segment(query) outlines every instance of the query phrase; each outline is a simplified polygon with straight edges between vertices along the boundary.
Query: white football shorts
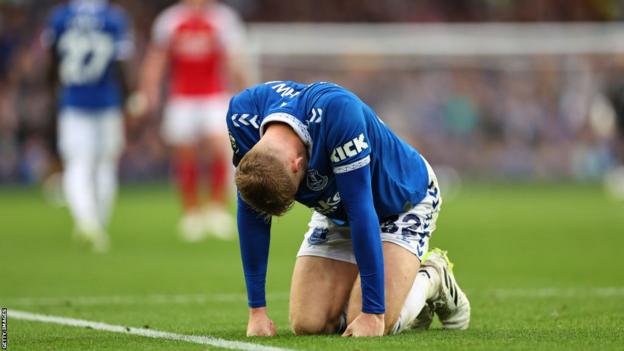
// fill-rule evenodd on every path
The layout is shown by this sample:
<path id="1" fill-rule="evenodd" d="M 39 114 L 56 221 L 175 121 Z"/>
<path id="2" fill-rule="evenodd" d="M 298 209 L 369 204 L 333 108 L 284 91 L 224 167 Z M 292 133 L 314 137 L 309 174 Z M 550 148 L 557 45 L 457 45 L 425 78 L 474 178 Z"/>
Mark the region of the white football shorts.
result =
<path id="1" fill-rule="evenodd" d="M 429 177 L 427 194 L 420 203 L 403 213 L 382 220 L 380 227 L 381 241 L 393 243 L 402 247 L 415 255 L 421 260 L 428 250 L 429 240 L 436 227 L 436 222 L 442 202 L 437 179 L 430 165 L 425 161 Z M 352 243 L 349 226 L 339 226 L 327 217 L 315 211 L 308 225 L 309 229 L 305 234 L 297 256 L 317 256 L 356 264 L 355 258 L 352 247 Z"/>
<path id="2" fill-rule="evenodd" d="M 85 110 L 74 108 L 65 108 L 60 111 L 58 122 L 58 146 L 63 160 L 84 160 L 88 162 L 94 162 L 100 160 L 115 160 L 119 158 L 125 143 L 122 111 L 117 108 L 110 108 L 99 110 Z"/>
<path id="3" fill-rule="evenodd" d="M 165 107 L 161 132 L 166 143 L 173 145 L 187 145 L 196 143 L 204 137 L 224 135 L 227 133 L 226 117 L 228 106 L 228 96 L 220 94 L 208 97 L 171 97 Z"/>

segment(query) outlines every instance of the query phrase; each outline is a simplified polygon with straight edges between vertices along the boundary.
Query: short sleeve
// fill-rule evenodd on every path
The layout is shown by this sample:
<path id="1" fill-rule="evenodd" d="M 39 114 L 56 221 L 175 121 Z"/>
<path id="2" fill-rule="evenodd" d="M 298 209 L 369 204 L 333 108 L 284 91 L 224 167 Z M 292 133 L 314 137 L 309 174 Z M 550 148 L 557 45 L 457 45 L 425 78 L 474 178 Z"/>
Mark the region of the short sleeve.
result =
<path id="1" fill-rule="evenodd" d="M 168 47 L 175 28 L 175 23 L 179 15 L 178 5 L 174 5 L 163 12 L 156 18 L 152 27 L 151 34 L 151 39 L 153 43 L 160 47 L 164 48 Z"/>
<path id="2" fill-rule="evenodd" d="M 47 19 L 44 27 L 41 33 L 40 39 L 41 45 L 45 48 L 51 48 L 55 45 L 62 30 L 62 20 L 63 10 L 60 8 L 55 8 L 50 14 Z"/>
<path id="3" fill-rule="evenodd" d="M 367 166 L 370 162 L 370 149 L 363 104 L 353 97 L 345 95 L 335 97 L 328 103 L 324 112 L 326 140 L 325 145 L 328 154 L 335 174 L 346 173 Z"/>
<path id="4" fill-rule="evenodd" d="M 225 5 L 219 5 L 219 11 L 218 21 L 220 25 L 219 35 L 221 40 L 227 51 L 229 56 L 235 56 L 245 53 L 247 45 L 247 38 L 245 25 L 239 15 L 231 8 Z"/>

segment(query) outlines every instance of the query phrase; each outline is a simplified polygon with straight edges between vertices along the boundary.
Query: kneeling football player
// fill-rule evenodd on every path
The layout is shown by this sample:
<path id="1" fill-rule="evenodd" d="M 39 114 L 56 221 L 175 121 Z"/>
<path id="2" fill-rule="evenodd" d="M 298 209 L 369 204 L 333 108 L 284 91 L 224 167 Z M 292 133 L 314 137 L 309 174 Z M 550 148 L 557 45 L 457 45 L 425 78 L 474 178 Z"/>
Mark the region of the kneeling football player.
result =
<path id="1" fill-rule="evenodd" d="M 345 336 L 377 336 L 396 333 L 409 328 L 428 328 L 435 312 L 446 329 L 464 329 L 468 327 L 470 316 L 470 303 L 455 281 L 445 251 L 428 250 L 428 241 L 435 227 L 441 204 L 440 190 L 433 170 L 419 152 L 399 138 L 376 116 L 375 112 L 351 92 L 335 84 L 323 82 L 306 85 L 288 81 L 275 81 L 254 86 L 231 98 L 227 120 L 235 160 L 238 193 L 238 229 L 250 311 L 247 336 L 275 336 L 275 328 L 266 311 L 265 286 L 270 237 L 271 217 L 284 214 L 295 200 L 314 210 L 298 254 L 292 278 L 289 315 L 292 330 L 296 335 L 341 333 Z"/>

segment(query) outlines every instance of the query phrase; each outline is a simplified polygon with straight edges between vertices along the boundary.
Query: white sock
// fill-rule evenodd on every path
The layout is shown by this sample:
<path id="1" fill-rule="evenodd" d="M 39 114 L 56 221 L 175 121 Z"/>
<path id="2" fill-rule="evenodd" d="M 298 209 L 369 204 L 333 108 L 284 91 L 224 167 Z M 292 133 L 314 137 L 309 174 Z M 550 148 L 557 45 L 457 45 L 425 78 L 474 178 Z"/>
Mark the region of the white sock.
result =
<path id="1" fill-rule="evenodd" d="M 75 222 L 79 229 L 87 231 L 96 231 L 101 229 L 96 202 L 94 184 L 94 167 L 89 158 L 77 157 L 75 158 L 66 159 L 64 164 L 65 168 L 63 176 L 63 186 L 67 202 Z"/>
<path id="2" fill-rule="evenodd" d="M 116 198 L 118 186 L 117 175 L 117 159 L 112 160 L 103 160 L 99 162 L 96 171 L 96 193 L 98 213 L 98 217 L 103 226 L 106 227 L 110 219 L 114 203 Z"/>
<path id="3" fill-rule="evenodd" d="M 410 327 L 412 323 L 417 317 L 425 305 L 426 301 L 437 294 L 436 283 L 433 278 L 429 271 L 424 272 L 425 268 L 421 268 L 417 274 L 412 287 L 406 299 L 399 316 L 399 319 L 393 328 L 392 334 L 396 334 Z"/>
<path id="4" fill-rule="evenodd" d="M 110 111 L 99 117 L 97 127 L 100 140 L 96 147 L 98 158 L 95 171 L 95 181 L 96 201 L 100 223 L 106 227 L 110 219 L 117 193 L 118 185 L 118 179 L 117 174 L 119 158 L 122 151 L 124 142 L 123 137 L 123 120 L 118 111 Z"/>
<path id="5" fill-rule="evenodd" d="M 426 299 L 429 300 L 434 299 L 438 294 L 438 288 L 440 284 L 440 278 L 438 272 L 434 269 L 430 267 L 421 267 L 417 276 L 422 276 L 421 279 L 425 279 L 428 285 L 427 288 L 427 292 Z"/>

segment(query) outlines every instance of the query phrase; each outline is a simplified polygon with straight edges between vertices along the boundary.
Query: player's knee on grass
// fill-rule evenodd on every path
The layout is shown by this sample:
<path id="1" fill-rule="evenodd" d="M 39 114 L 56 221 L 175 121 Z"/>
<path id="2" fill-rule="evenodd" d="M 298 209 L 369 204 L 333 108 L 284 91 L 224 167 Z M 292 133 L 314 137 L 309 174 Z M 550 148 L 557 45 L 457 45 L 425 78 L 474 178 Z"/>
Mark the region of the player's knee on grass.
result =
<path id="1" fill-rule="evenodd" d="M 339 326 L 340 321 L 339 317 L 334 320 L 327 318 L 320 318 L 316 316 L 307 316 L 300 314 L 291 314 L 290 319 L 290 325 L 292 332 L 296 335 L 307 335 L 330 334 L 335 333 Z"/>

